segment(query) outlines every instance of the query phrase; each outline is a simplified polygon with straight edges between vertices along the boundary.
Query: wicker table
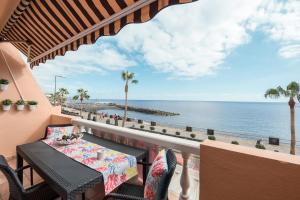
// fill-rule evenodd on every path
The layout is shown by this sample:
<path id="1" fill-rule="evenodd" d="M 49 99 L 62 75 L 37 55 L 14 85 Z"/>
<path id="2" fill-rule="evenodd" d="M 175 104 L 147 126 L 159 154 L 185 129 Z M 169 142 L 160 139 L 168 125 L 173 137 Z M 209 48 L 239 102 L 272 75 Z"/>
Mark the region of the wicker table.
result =
<path id="1" fill-rule="evenodd" d="M 79 194 L 83 194 L 83 198 L 85 191 L 89 188 L 93 188 L 96 184 L 103 183 L 103 179 L 102 174 L 76 161 L 57 151 L 41 141 L 38 141 L 33 143 L 25 144 L 17 146 L 17 168 L 18 168 L 23 166 L 23 160 L 25 160 L 64 200 L 72 200 Z M 121 144 L 85 133 L 83 139 L 120 152 L 135 156 L 138 161 L 147 162 L 148 157 L 148 153 L 145 149 L 140 149 Z M 21 170 L 18 174 L 20 180 L 23 181 L 23 175 Z M 146 169 L 144 169 L 144 174 L 146 174 Z"/>

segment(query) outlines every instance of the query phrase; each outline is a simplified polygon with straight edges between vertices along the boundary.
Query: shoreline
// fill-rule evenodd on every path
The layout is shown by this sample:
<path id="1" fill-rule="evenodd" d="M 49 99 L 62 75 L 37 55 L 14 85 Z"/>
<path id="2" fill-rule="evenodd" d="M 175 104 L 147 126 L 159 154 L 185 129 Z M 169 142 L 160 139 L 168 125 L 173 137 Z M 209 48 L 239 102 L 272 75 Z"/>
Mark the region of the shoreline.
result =
<path id="1" fill-rule="evenodd" d="M 199 141 L 200 142 L 205 140 L 209 137 L 205 131 L 199 130 L 192 130 L 192 132 L 189 132 L 182 128 L 177 128 L 159 124 L 159 122 L 155 122 L 157 123 L 155 127 L 154 133 L 163 134 L 186 139 Z M 221 141 L 226 143 L 230 143 L 233 141 L 237 141 L 240 145 L 255 148 L 256 143 L 258 138 L 252 139 L 254 138 L 248 138 L 236 136 L 234 134 L 230 135 L 229 133 L 226 135 L 215 131 L 214 135 L 217 141 Z M 276 151 L 284 153 L 289 153 L 290 149 L 290 144 L 281 142 L 280 145 L 269 145 L 267 138 L 262 138 L 262 144 L 265 146 L 266 150 Z M 137 120 L 132 119 L 131 121 L 126 121 L 125 127 L 143 131 L 153 132 L 150 129 L 151 125 L 150 122 L 143 120 L 143 124 L 139 124 Z M 101 118 L 99 113 L 96 114 L 92 113 L 91 116 L 91 121 L 95 117 L 97 122 L 102 123 L 106 123 L 109 118 L 109 120 L 111 125 L 115 125 L 115 120 L 108 117 Z M 78 109 L 64 107 L 64 110 L 68 110 L 70 112 L 79 113 Z M 84 119 L 88 119 L 89 112 L 82 111 L 82 115 Z M 121 126 L 123 120 L 118 120 L 118 126 Z M 300 146 L 296 146 L 296 152 L 300 152 Z M 191 138 L 191 134 L 195 134 L 195 139 Z M 176 135 L 176 132 L 180 132 L 180 136 Z M 163 129 L 167 130 L 163 133 Z"/>

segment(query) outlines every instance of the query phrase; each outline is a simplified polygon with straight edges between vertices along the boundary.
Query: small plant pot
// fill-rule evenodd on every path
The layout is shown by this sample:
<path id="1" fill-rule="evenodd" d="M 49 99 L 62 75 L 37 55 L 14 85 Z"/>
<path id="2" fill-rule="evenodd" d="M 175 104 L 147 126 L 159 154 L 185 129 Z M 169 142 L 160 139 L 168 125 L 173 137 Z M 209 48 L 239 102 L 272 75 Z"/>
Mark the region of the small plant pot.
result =
<path id="1" fill-rule="evenodd" d="M 190 138 L 195 138 L 197 136 L 193 133 L 189 135 L 192 137 Z"/>
<path id="2" fill-rule="evenodd" d="M 34 111 L 37 107 L 37 105 L 29 105 L 29 109 L 30 111 Z"/>
<path id="3" fill-rule="evenodd" d="M 152 131 L 156 130 L 155 129 L 155 127 L 151 126 L 150 129 Z"/>
<path id="4" fill-rule="evenodd" d="M 163 134 L 164 133 L 167 133 L 167 130 L 166 129 L 162 129 Z"/>
<path id="5" fill-rule="evenodd" d="M 178 136 L 180 135 L 180 132 L 179 133 L 178 131 L 174 133 Z"/>
<path id="6" fill-rule="evenodd" d="M 17 110 L 19 111 L 23 111 L 24 109 L 24 105 L 17 105 Z"/>
<path id="7" fill-rule="evenodd" d="M 232 141 L 231 144 L 238 145 L 239 145 L 239 142 L 237 141 Z"/>
<path id="8" fill-rule="evenodd" d="M 144 129 L 144 125 L 141 125 L 140 128 L 143 129 Z"/>
<path id="9" fill-rule="evenodd" d="M 3 112 L 4 111 L 9 111 L 11 107 L 11 105 L 2 105 Z"/>
<path id="10" fill-rule="evenodd" d="M 8 86 L 8 84 L 0 84 L 0 90 L 3 91 L 7 90 Z"/>

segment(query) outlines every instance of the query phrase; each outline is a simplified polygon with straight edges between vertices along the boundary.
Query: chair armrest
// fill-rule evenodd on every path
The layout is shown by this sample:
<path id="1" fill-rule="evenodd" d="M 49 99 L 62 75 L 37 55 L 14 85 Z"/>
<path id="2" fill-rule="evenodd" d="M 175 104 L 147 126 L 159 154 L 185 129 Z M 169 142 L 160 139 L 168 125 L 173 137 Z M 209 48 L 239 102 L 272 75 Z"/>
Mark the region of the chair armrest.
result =
<path id="1" fill-rule="evenodd" d="M 146 166 L 151 166 L 153 164 L 151 163 L 144 162 L 140 161 L 137 161 L 137 164 L 140 164 Z"/>
<path id="2" fill-rule="evenodd" d="M 28 165 L 15 169 L 15 172 L 23 171 L 24 170 L 31 167 L 30 165 Z"/>
<path id="3" fill-rule="evenodd" d="M 130 200 L 147 200 L 146 198 L 133 196 L 121 194 L 113 193 L 109 193 L 111 194 L 106 195 L 103 200 L 114 199 Z"/>
<path id="4" fill-rule="evenodd" d="M 49 199 L 53 199 L 59 196 L 59 195 L 50 188 L 49 185 L 44 182 L 43 182 L 26 189 L 25 194 L 25 195 L 27 198 L 28 199 L 34 200 Z"/>

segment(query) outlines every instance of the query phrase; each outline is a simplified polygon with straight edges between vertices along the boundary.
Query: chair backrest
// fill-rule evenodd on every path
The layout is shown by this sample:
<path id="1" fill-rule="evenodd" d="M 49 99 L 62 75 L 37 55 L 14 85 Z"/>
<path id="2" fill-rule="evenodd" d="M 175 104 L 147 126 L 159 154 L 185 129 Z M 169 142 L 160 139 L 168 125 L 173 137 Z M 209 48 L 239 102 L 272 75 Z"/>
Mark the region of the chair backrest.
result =
<path id="1" fill-rule="evenodd" d="M 46 139 L 48 134 L 48 128 L 53 127 L 63 127 L 74 126 L 71 124 L 52 124 L 54 125 L 49 125 L 46 127 L 45 134 L 43 139 Z"/>
<path id="2" fill-rule="evenodd" d="M 167 177 L 166 177 L 164 186 L 161 191 L 161 196 L 163 200 L 167 200 L 168 198 L 168 191 L 169 185 L 171 181 L 173 175 L 176 167 L 177 161 L 175 153 L 170 149 L 169 148 L 166 152 L 167 163 L 168 167 Z"/>
<path id="3" fill-rule="evenodd" d="M 4 156 L 0 155 L 0 171 L 4 174 L 8 181 L 9 185 L 10 199 L 14 199 L 17 200 L 22 199 L 22 197 L 25 192 L 25 191 L 16 173 L 8 164 Z"/>

